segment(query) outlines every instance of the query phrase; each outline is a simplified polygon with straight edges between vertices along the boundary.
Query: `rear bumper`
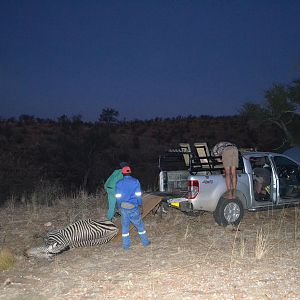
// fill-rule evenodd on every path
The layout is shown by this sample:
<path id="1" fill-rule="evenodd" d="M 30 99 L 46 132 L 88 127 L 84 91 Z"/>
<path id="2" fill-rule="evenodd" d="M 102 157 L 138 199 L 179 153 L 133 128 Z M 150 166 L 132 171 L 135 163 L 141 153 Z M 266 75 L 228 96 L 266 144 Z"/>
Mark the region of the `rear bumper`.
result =
<path id="1" fill-rule="evenodd" d="M 191 202 L 190 202 L 185 198 L 171 198 L 173 199 L 168 199 L 167 201 L 169 205 L 170 206 L 180 210 L 180 211 L 185 212 L 192 212 L 193 210 L 193 206 Z"/>

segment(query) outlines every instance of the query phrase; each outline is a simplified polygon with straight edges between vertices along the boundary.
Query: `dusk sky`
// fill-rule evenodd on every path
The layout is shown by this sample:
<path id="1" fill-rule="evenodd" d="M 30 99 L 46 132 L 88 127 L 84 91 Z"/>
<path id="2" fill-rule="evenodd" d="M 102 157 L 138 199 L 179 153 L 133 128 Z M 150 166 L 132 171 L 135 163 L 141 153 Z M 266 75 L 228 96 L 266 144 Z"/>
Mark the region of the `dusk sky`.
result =
<path id="1" fill-rule="evenodd" d="M 300 76 L 300 0 L 211 1 L 127 0 L 120 1 L 82 0 L 1 0 L 0 6 L 0 114 L 2 118 L 17 117 L 22 114 L 54 119 L 65 114 L 70 117 L 80 114 L 84 120 L 96 121 L 103 108 L 109 107 L 120 111 L 119 119 L 149 119 L 157 117 L 195 116 L 206 115 L 235 115 L 245 102 L 263 103 L 264 93 L 274 83 L 289 84 Z"/>

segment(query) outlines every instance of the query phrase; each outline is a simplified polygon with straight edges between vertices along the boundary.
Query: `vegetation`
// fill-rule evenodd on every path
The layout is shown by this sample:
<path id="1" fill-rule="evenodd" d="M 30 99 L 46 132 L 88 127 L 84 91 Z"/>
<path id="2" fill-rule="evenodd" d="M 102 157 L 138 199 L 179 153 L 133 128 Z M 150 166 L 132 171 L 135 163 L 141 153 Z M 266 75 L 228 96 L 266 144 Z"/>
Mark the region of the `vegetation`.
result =
<path id="1" fill-rule="evenodd" d="M 238 116 L 226 117 L 180 117 L 163 120 L 131 121 L 106 124 L 98 122 L 93 123 L 81 121 L 78 116 L 70 119 L 65 116 L 60 117 L 57 121 L 22 117 L 17 120 L 0 120 L 0 127 L 0 204 L 12 195 L 19 200 L 22 196 L 28 198 L 31 193 L 39 191 L 46 192 L 46 186 L 67 192 L 74 192 L 82 188 L 90 192 L 95 192 L 103 186 L 103 182 L 118 165 L 120 161 L 127 161 L 132 165 L 135 175 L 141 180 L 144 190 L 155 188 L 157 184 L 158 168 L 158 156 L 170 148 L 178 148 L 180 142 L 193 142 L 206 141 L 210 147 L 220 140 L 228 139 L 242 147 L 255 147 L 267 150 L 277 146 L 277 140 L 271 135 L 265 139 L 265 133 L 249 128 L 242 118 Z"/>
<path id="2" fill-rule="evenodd" d="M 281 145 L 277 148 L 285 148 L 300 143 L 300 120 L 299 116 L 300 98 L 300 79 L 293 81 L 292 85 L 274 84 L 265 94 L 265 103 L 262 105 L 249 102 L 244 104 L 241 109 L 240 114 L 248 119 L 249 123 L 257 127 L 263 128 L 267 122 L 274 125 L 280 129 L 282 133 L 281 138 Z"/>
<path id="3" fill-rule="evenodd" d="M 0 271 L 3 271 L 9 269 L 14 266 L 15 262 L 15 258 L 11 251 L 8 249 L 1 249 L 0 252 Z"/>

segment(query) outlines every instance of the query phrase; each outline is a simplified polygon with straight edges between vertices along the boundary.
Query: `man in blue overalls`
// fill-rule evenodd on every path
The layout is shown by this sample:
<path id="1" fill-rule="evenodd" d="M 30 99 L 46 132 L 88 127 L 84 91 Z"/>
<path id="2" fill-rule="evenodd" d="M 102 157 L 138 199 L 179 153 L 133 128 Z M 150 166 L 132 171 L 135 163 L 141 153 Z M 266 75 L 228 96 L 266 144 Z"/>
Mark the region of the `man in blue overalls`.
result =
<path id="1" fill-rule="evenodd" d="M 123 249 L 128 250 L 130 246 L 130 237 L 129 232 L 131 221 L 136 228 L 138 232 L 143 246 L 148 246 L 150 243 L 142 220 L 141 215 L 139 208 L 142 204 L 141 189 L 139 181 L 135 178 L 131 176 L 131 169 L 128 165 L 122 168 L 123 179 L 117 182 L 116 187 L 116 193 L 117 205 L 121 213 L 122 233 Z"/>

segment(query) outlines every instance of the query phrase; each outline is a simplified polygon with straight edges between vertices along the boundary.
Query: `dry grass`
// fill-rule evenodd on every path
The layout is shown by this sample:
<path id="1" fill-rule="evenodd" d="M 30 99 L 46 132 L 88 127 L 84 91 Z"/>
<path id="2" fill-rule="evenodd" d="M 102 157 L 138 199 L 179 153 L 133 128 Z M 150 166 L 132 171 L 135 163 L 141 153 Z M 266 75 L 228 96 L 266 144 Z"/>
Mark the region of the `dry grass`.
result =
<path id="1" fill-rule="evenodd" d="M 240 242 L 240 258 L 243 259 L 245 258 L 245 255 L 246 243 L 245 239 L 243 235 L 241 235 Z"/>
<path id="2" fill-rule="evenodd" d="M 0 250 L 0 271 L 8 270 L 9 269 L 13 267 L 16 261 L 14 256 L 11 250 L 5 248 Z"/>
<path id="3" fill-rule="evenodd" d="M 268 235 L 269 234 L 264 233 L 262 228 L 260 228 L 259 230 L 258 228 L 256 235 L 255 254 L 255 259 L 259 260 L 263 258 L 270 250 Z"/>
<path id="4" fill-rule="evenodd" d="M 6 206 L 0 213 L 1 223 L 0 240 L 6 248 L 13 249 L 16 259 L 15 267 L 0 274 L 0 283 L 10 279 L 11 283 L 7 288 L 0 288 L 0 294 L 6 299 L 17 299 L 21 294 L 24 300 L 33 298 L 82 299 L 215 299 L 248 299 L 250 294 L 252 299 L 295 299 L 300 293 L 299 281 L 300 275 L 297 267 L 300 263 L 298 246 L 299 236 L 299 208 L 294 208 L 245 214 L 243 221 L 237 228 L 226 228 L 215 225 L 211 214 L 207 213 L 196 218 L 187 216 L 174 209 L 160 219 L 158 215 L 149 214 L 145 220 L 146 229 L 152 242 L 150 247 L 142 248 L 137 234 L 132 232 L 132 248 L 124 255 L 121 245 L 113 242 L 101 247 L 74 249 L 57 256 L 51 264 L 46 261 L 28 260 L 22 256 L 23 249 L 41 245 L 42 240 L 34 238 L 37 233 L 41 235 L 50 229 L 63 227 L 76 220 L 85 218 L 104 219 L 107 208 L 106 195 L 101 191 L 96 195 L 90 195 L 82 191 L 70 197 L 63 196 L 55 200 L 54 205 L 34 205 L 32 199 L 27 199 L 23 204 Z M 49 228 L 44 225 L 49 222 L 53 225 Z M 279 289 L 283 284 L 286 289 Z M 35 211 L 35 217 L 30 215 Z"/>
<path id="5" fill-rule="evenodd" d="M 300 212 L 299 207 L 295 207 L 294 216 L 295 220 L 294 225 L 294 238 L 295 246 L 297 245 L 298 235 L 298 226 L 299 212 L 299 210 Z"/>
<path id="6" fill-rule="evenodd" d="M 257 212 L 253 215 L 256 220 L 260 220 L 260 215 L 265 214 L 266 221 L 259 227 L 256 227 L 255 241 L 252 237 L 253 232 L 246 236 L 245 232 L 240 232 L 239 227 L 240 229 L 241 224 L 236 228 L 231 230 L 235 232 L 231 254 L 231 260 L 230 267 L 234 262 L 238 262 L 238 258 L 242 260 L 245 259 L 249 259 L 251 252 L 253 251 L 254 260 L 262 260 L 271 255 L 276 256 L 282 253 L 286 253 L 286 248 L 291 249 L 290 244 L 291 246 L 292 236 L 294 243 L 293 248 L 297 249 L 297 241 L 299 238 L 298 228 L 299 224 L 299 208 L 297 205 L 296 207 L 289 209 L 289 216 L 286 208 L 279 210 L 271 210 L 264 212 Z M 289 223 L 288 217 L 293 217 L 290 214 L 291 210 L 294 210 L 294 216 L 292 224 Z M 293 237 L 291 234 L 291 225 L 293 229 Z"/>

